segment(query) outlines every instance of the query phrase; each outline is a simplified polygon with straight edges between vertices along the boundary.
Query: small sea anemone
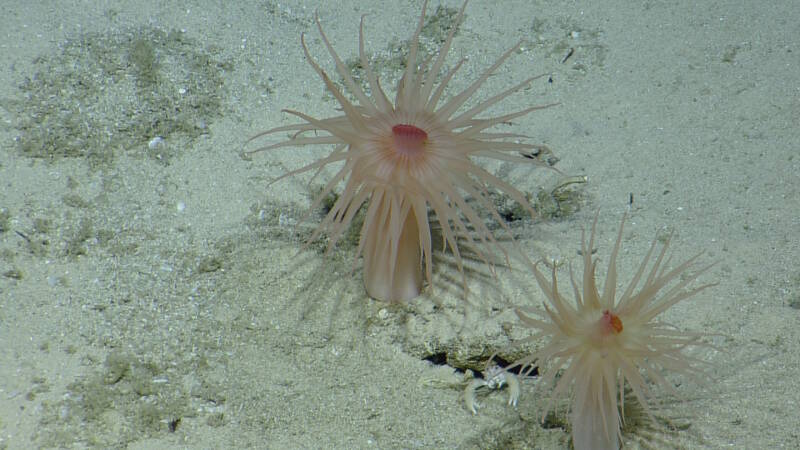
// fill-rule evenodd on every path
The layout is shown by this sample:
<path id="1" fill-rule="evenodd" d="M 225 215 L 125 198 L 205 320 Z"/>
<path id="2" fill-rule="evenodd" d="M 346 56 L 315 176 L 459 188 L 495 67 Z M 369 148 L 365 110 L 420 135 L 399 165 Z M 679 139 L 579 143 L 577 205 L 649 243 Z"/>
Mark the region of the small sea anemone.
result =
<path id="1" fill-rule="evenodd" d="M 498 68 L 519 49 L 520 43 L 507 51 L 463 91 L 449 97 L 444 95 L 446 87 L 465 60 L 460 61 L 445 71 L 446 60 L 455 32 L 463 17 L 465 3 L 438 54 L 417 64 L 419 41 L 425 15 L 425 4 L 410 44 L 404 72 L 397 85 L 393 103 L 385 93 L 364 49 L 363 16 L 359 34 L 359 55 L 368 86 L 369 95 L 355 80 L 326 37 L 318 18 L 316 22 L 323 42 L 334 61 L 337 72 L 356 101 L 352 103 L 311 56 L 302 35 L 301 43 L 308 62 L 338 102 L 343 114 L 321 119 L 293 110 L 285 111 L 302 119 L 303 123 L 273 128 L 255 136 L 250 140 L 281 132 L 293 132 L 292 138 L 245 153 L 311 145 L 334 145 L 333 150 L 321 158 L 279 178 L 308 171 L 320 172 L 326 165 L 341 165 L 312 203 L 311 210 L 320 206 L 326 197 L 340 185 L 344 186 L 334 205 L 310 238 L 309 243 L 327 232 L 330 251 L 352 222 L 363 205 L 368 203 L 356 256 L 363 255 L 365 288 L 371 297 L 386 301 L 403 301 L 416 297 L 423 289 L 423 277 L 430 285 L 432 273 L 432 243 L 428 214 L 432 210 L 441 229 L 444 248 L 449 248 L 463 277 L 463 261 L 457 240 L 462 239 L 472 247 L 479 258 L 488 263 L 487 254 L 479 248 L 491 243 L 500 248 L 478 210 L 485 210 L 509 231 L 488 195 L 492 188 L 501 190 L 532 214 L 532 210 L 523 193 L 475 163 L 474 156 L 528 164 L 537 162 L 520 154 L 542 146 L 511 141 L 525 136 L 503 132 L 489 132 L 491 128 L 551 105 L 535 106 L 494 117 L 482 118 L 478 116 L 512 94 L 529 85 L 536 77 L 529 78 L 467 108 L 465 104 Z"/>
<path id="2" fill-rule="evenodd" d="M 517 314 L 523 324 L 538 331 L 519 344 L 550 338 L 546 345 L 536 352 L 514 363 L 529 374 L 538 365 L 540 372 L 544 366 L 542 385 L 552 385 L 559 371 L 563 369 L 544 415 L 550 410 L 553 401 L 573 387 L 570 417 L 573 444 L 576 450 L 619 449 L 621 435 L 620 426 L 624 407 L 623 386 L 626 382 L 648 415 L 652 417 L 647 400 L 651 397 L 648 382 L 654 382 L 676 395 L 675 390 L 661 372 L 672 371 L 699 379 L 701 361 L 684 353 L 689 347 L 706 346 L 703 333 L 681 331 L 658 318 L 665 310 L 714 284 L 689 287 L 710 265 L 693 270 L 699 254 L 670 269 L 671 256 L 666 256 L 670 238 L 665 239 L 660 251 L 656 252 L 658 238 L 654 241 L 624 292 L 617 299 L 617 257 L 621 246 L 624 222 L 624 217 L 608 265 L 602 296 L 598 290 L 595 279 L 596 259 L 592 259 L 597 219 L 593 223 L 589 242 L 582 236 L 581 252 L 583 260 L 582 286 L 577 283 L 570 269 L 570 277 L 575 299 L 574 303 L 565 299 L 559 290 L 554 263 L 550 281 L 541 273 L 535 263 L 532 267 L 533 274 L 546 297 L 543 310 L 536 308 L 516 309 Z"/>

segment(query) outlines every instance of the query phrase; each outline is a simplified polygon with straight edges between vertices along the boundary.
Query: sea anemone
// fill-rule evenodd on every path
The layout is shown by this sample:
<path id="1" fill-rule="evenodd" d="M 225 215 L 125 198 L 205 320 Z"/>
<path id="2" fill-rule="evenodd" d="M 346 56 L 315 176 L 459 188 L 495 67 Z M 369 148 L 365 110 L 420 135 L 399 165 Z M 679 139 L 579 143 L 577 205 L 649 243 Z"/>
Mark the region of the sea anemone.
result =
<path id="1" fill-rule="evenodd" d="M 367 92 L 356 81 L 327 38 L 317 17 L 316 22 L 320 35 L 346 88 L 356 101 L 352 103 L 311 56 L 302 34 L 301 43 L 308 62 L 338 102 L 343 114 L 321 119 L 296 111 L 284 111 L 302 119 L 303 123 L 273 128 L 254 136 L 251 140 L 281 132 L 292 132 L 292 138 L 245 153 L 311 145 L 334 145 L 333 150 L 319 159 L 279 178 L 308 171 L 320 172 L 323 167 L 337 163 L 341 165 L 312 203 L 311 210 L 318 208 L 327 196 L 343 184 L 341 193 L 308 242 L 328 233 L 328 252 L 349 227 L 363 205 L 367 204 L 356 256 L 363 255 L 364 281 L 367 293 L 373 298 L 386 301 L 404 301 L 418 296 L 423 288 L 423 277 L 431 285 L 432 265 L 432 240 L 428 216 L 430 207 L 441 229 L 443 246 L 450 249 L 466 286 L 462 258 L 457 240 L 461 239 L 475 249 L 477 257 L 488 263 L 487 253 L 479 248 L 493 244 L 505 253 L 477 211 L 485 210 L 508 231 L 507 225 L 499 215 L 489 196 L 490 189 L 500 189 L 533 214 L 524 194 L 477 164 L 472 158 L 483 157 L 528 164 L 537 162 L 520 154 L 542 146 L 508 140 L 525 137 L 514 133 L 490 132 L 490 128 L 551 105 L 540 105 L 489 118 L 478 118 L 480 114 L 529 84 L 538 77 L 531 77 L 467 108 L 465 104 L 498 68 L 519 48 L 520 43 L 507 51 L 463 91 L 449 97 L 444 95 L 445 89 L 465 60 L 461 60 L 445 71 L 445 62 L 455 32 L 463 17 L 465 3 L 437 56 L 418 64 L 419 40 L 425 16 L 425 5 L 410 43 L 404 72 L 397 85 L 393 103 L 385 93 L 364 49 L 363 16 L 359 33 L 359 55 L 368 86 Z"/>
<path id="2" fill-rule="evenodd" d="M 553 400 L 573 388 L 570 417 L 574 449 L 619 449 L 621 435 L 620 426 L 624 411 L 623 385 L 626 381 L 638 401 L 652 419 L 648 403 L 651 393 L 648 383 L 653 382 L 677 394 L 661 372 L 672 371 L 698 379 L 703 361 L 683 353 L 687 348 L 710 345 L 703 342 L 704 333 L 682 331 L 658 318 L 665 310 L 713 285 L 690 286 L 710 265 L 694 270 L 699 254 L 670 269 L 671 256 L 667 256 L 669 237 L 664 240 L 660 251 L 656 252 L 659 240 L 655 240 L 622 295 L 617 300 L 617 257 L 621 246 L 624 222 L 624 217 L 610 258 L 601 296 L 595 281 L 596 259 L 592 259 L 597 219 L 595 217 L 588 245 L 582 234 L 581 252 L 583 263 L 582 287 L 577 283 L 571 269 L 570 276 L 575 302 L 565 300 L 558 288 L 556 264 L 552 264 L 551 280 L 547 279 L 534 263 L 532 271 L 546 298 L 543 310 L 536 308 L 516 309 L 517 314 L 523 324 L 537 332 L 519 343 L 528 343 L 545 337 L 550 339 L 540 350 L 514 363 L 511 367 L 521 366 L 523 373 L 530 373 L 534 367 L 547 367 L 542 376 L 543 385 L 555 385 L 555 389 L 542 417 L 550 410 Z"/>

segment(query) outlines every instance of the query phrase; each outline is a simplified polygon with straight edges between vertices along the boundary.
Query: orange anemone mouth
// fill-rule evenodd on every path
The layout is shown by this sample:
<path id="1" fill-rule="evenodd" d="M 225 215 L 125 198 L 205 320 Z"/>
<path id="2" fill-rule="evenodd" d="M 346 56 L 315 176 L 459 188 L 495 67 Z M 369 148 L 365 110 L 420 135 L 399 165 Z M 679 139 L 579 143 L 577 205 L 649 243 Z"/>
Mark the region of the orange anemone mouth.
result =
<path id="1" fill-rule="evenodd" d="M 605 335 L 619 334 L 623 329 L 623 325 L 621 320 L 619 317 L 609 310 L 605 310 L 602 315 L 601 322 L 603 329 Z"/>

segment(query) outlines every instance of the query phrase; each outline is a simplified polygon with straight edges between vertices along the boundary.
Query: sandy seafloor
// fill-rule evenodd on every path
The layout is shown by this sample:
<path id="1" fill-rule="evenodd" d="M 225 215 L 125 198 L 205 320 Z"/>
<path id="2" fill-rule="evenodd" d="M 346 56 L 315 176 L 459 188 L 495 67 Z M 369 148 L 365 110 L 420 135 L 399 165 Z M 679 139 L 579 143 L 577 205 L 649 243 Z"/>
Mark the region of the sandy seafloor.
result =
<path id="1" fill-rule="evenodd" d="M 257 154 L 249 161 L 239 156 L 247 136 L 296 121 L 282 107 L 322 117 L 336 113 L 336 104 L 303 57 L 298 37 L 306 32 L 311 52 L 329 71 L 333 66 L 312 23 L 316 9 L 331 40 L 345 61 L 356 56 L 359 17 L 366 13 L 367 50 L 377 58 L 410 37 L 421 9 L 421 1 L 162 2 L 4 1 L 0 18 L 0 118 L 0 448 L 570 448 L 564 403 L 544 424 L 539 423 L 550 389 L 524 378 L 518 407 L 506 407 L 506 391 L 479 395 L 482 407 L 474 417 L 462 403 L 463 369 L 527 334 L 512 313 L 512 305 L 539 304 L 543 297 L 525 266 L 498 267 L 496 280 L 479 264 L 468 265 L 470 304 L 463 302 L 457 269 L 445 259 L 436 266 L 433 290 L 406 306 L 391 306 L 367 299 L 362 287 L 360 261 L 351 275 L 352 240 L 324 258 L 319 244 L 298 253 L 320 213 L 295 229 L 319 183 L 303 175 L 268 186 L 269 180 L 327 151 L 323 148 Z M 478 93 L 478 100 L 536 73 L 550 74 L 490 111 L 496 114 L 554 101 L 561 105 L 520 118 L 501 130 L 523 133 L 553 149 L 563 174 L 589 177 L 575 192 L 581 209 L 565 217 L 513 223 L 516 245 L 533 259 L 558 258 L 576 263 L 581 233 L 599 209 L 598 272 L 604 274 L 615 232 L 633 194 L 621 255 L 620 275 L 625 282 L 657 233 L 672 229 L 676 262 L 703 250 L 703 261 L 719 261 L 698 283 L 720 283 L 671 309 L 664 318 L 680 328 L 708 332 L 715 349 L 698 349 L 692 355 L 710 362 L 707 385 L 669 374 L 681 398 L 653 387 L 655 423 L 637 417 L 633 401 L 624 437 L 626 448 L 799 448 L 800 368 L 800 132 L 800 11 L 792 1 L 471 2 L 448 63 L 468 58 L 452 85 L 460 89 L 521 38 L 523 46 Z M 487 167 L 527 192 L 552 188 L 560 177 L 552 170 L 487 163 Z M 136 132 L 141 129 L 169 130 L 161 141 Z M 158 88 L 161 104 L 136 105 Z"/>

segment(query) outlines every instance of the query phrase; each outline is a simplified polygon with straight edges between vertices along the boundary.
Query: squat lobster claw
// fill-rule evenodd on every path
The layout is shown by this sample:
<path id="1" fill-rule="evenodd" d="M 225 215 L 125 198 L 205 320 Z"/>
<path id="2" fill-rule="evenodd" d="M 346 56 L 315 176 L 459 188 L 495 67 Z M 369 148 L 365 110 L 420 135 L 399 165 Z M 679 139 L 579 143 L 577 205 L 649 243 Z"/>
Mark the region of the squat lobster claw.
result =
<path id="1" fill-rule="evenodd" d="M 516 407 L 518 399 L 520 395 L 520 387 L 518 379 L 514 374 L 506 371 L 501 367 L 495 364 L 487 368 L 483 373 L 483 378 L 474 378 L 466 387 L 464 393 L 464 399 L 467 409 L 471 411 L 473 415 L 477 415 L 477 410 L 480 406 L 477 402 L 475 392 L 479 387 L 486 387 L 491 390 L 501 389 L 507 383 L 509 390 L 509 394 L 508 405 Z"/>

